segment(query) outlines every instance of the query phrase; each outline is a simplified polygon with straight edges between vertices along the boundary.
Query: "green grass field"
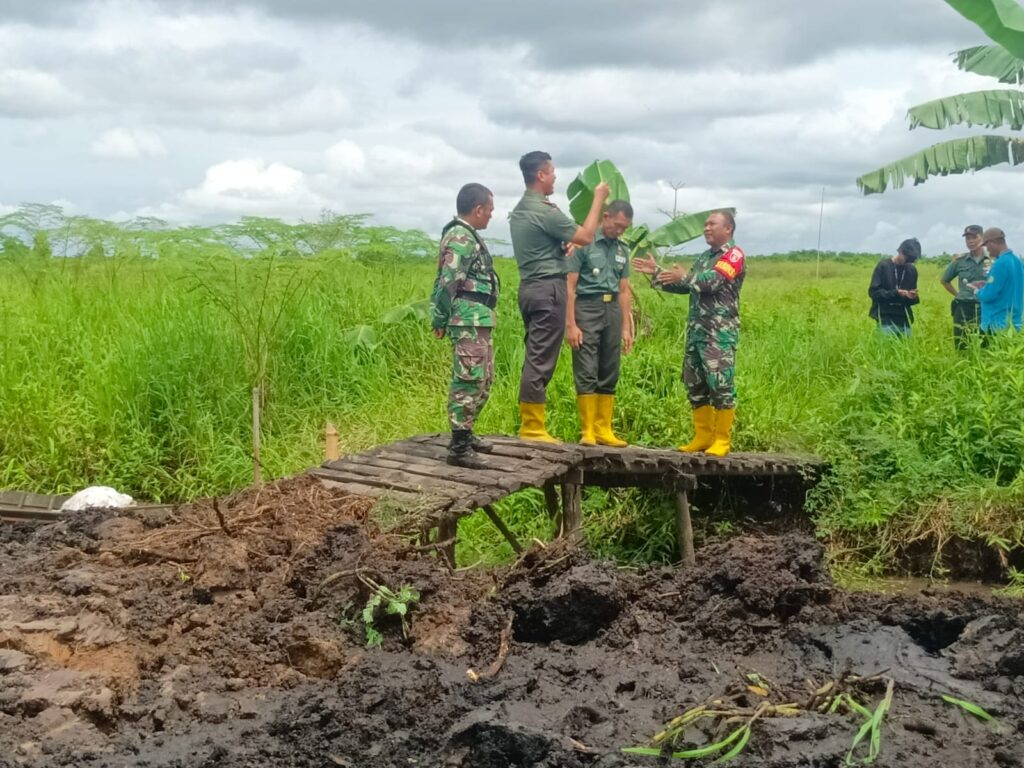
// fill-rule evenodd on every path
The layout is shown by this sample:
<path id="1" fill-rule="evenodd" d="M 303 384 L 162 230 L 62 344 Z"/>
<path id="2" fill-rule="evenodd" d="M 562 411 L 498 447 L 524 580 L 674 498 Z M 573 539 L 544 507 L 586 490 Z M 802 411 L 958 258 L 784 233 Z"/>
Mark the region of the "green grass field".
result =
<path id="1" fill-rule="evenodd" d="M 339 424 L 343 451 L 355 451 L 415 433 L 444 430 L 449 344 L 432 338 L 420 304 L 430 293 L 434 270 L 429 241 L 419 235 L 368 226 L 361 217 L 328 217 L 321 223 L 297 228 L 259 219 L 220 229 L 161 230 L 78 220 L 74 229 L 79 257 L 62 258 L 73 226 L 49 227 L 48 237 L 6 237 L 0 265 L 0 487 L 58 493 L 103 483 L 146 500 L 182 500 L 235 490 L 251 482 L 251 387 L 265 386 L 262 440 L 265 478 L 294 474 L 322 460 L 324 422 Z M 948 296 L 937 282 L 943 263 L 921 263 L 922 300 L 911 340 L 880 338 L 866 314 L 873 257 L 830 256 L 819 264 L 806 256 L 749 258 L 738 365 L 739 405 L 735 449 L 817 453 L 834 469 L 808 502 L 820 533 L 838 557 L 881 570 L 915 537 L 939 544 L 960 535 L 1006 551 L 1024 544 L 1024 419 L 1024 343 L 1008 336 L 990 350 L 952 351 Z M 689 409 L 679 375 L 687 305 L 685 297 L 658 295 L 636 280 L 640 337 L 622 369 L 617 428 L 631 443 L 671 447 L 690 437 Z M 675 548 L 671 509 L 659 495 L 594 491 L 585 498 L 588 537 L 594 549 L 629 562 L 673 560 Z M 523 351 L 514 262 L 501 259 L 502 295 L 496 345 L 497 382 L 477 431 L 513 433 L 517 427 L 516 392 Z M 577 418 L 567 349 L 549 391 L 549 422 L 555 435 L 574 440 Z M 539 494 L 524 493 L 504 503 L 505 512 L 522 538 L 549 536 Z M 473 519 L 463 526 L 465 561 L 499 561 L 510 554 L 485 521 Z"/>

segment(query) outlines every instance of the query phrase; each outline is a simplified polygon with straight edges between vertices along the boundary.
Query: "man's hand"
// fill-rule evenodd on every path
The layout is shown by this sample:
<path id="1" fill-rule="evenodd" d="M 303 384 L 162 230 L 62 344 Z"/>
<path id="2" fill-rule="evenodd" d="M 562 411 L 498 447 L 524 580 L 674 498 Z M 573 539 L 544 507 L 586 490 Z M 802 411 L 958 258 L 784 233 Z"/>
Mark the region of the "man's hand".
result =
<path id="1" fill-rule="evenodd" d="M 627 355 L 631 352 L 634 342 L 634 338 L 632 332 L 628 330 L 623 332 L 622 341 L 622 354 Z"/>
<path id="2" fill-rule="evenodd" d="M 663 285 L 679 283 L 683 281 L 687 273 L 683 266 L 677 265 L 670 269 L 660 272 L 655 279 L 658 283 Z"/>
<path id="3" fill-rule="evenodd" d="M 607 200 L 610 194 L 610 187 L 607 182 L 601 182 L 594 188 L 594 197 L 602 202 L 602 203 Z"/>
<path id="4" fill-rule="evenodd" d="M 564 256 L 566 258 L 571 258 L 574 252 L 578 246 L 572 242 L 568 242 L 563 244 Z"/>
<path id="5" fill-rule="evenodd" d="M 649 252 L 643 257 L 634 257 L 631 263 L 634 270 L 642 274 L 653 275 L 658 270 L 658 266 L 652 254 Z"/>
<path id="6" fill-rule="evenodd" d="M 583 340 L 582 330 L 576 325 L 571 325 L 566 328 L 565 340 L 574 349 L 578 349 L 582 346 Z"/>
<path id="7" fill-rule="evenodd" d="M 446 330 L 443 328 L 433 328 L 432 331 L 433 335 L 437 338 L 440 339 L 444 338 L 446 334 Z"/>

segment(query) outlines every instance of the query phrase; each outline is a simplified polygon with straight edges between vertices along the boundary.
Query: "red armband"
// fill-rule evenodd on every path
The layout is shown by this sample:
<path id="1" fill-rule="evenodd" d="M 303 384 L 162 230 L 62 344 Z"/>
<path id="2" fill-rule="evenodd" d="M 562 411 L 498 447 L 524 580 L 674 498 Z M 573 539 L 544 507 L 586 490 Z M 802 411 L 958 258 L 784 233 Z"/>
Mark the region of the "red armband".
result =
<path id="1" fill-rule="evenodd" d="M 742 272 L 745 256 L 742 250 L 738 246 L 734 246 L 722 255 L 714 265 L 713 270 L 717 272 L 730 281 L 734 279 Z"/>

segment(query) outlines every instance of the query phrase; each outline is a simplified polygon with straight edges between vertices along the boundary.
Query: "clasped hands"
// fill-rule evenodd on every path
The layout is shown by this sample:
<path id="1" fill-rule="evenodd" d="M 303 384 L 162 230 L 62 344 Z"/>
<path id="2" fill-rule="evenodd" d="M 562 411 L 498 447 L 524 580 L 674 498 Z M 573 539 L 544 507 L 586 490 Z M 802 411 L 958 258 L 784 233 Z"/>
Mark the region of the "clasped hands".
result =
<path id="1" fill-rule="evenodd" d="M 682 265 L 677 265 L 669 269 L 660 269 L 651 253 L 647 253 L 644 257 L 634 257 L 631 263 L 634 270 L 640 273 L 654 276 L 654 281 L 662 285 L 680 283 L 684 279 L 687 273 L 685 269 Z"/>

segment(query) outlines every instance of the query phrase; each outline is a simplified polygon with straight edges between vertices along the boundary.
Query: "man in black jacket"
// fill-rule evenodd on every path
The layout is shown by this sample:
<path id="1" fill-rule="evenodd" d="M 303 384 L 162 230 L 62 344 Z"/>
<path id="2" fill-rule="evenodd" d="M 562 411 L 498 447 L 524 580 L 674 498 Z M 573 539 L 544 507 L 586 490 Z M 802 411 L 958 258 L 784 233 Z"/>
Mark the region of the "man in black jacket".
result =
<path id="1" fill-rule="evenodd" d="M 872 302 L 869 314 L 876 322 L 883 333 L 909 336 L 913 319 L 912 305 L 919 303 L 917 284 L 918 277 L 914 262 L 921 256 L 921 245 L 915 237 L 902 242 L 894 256 L 879 262 L 875 267 L 868 292 Z"/>

